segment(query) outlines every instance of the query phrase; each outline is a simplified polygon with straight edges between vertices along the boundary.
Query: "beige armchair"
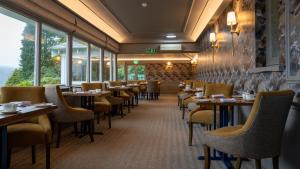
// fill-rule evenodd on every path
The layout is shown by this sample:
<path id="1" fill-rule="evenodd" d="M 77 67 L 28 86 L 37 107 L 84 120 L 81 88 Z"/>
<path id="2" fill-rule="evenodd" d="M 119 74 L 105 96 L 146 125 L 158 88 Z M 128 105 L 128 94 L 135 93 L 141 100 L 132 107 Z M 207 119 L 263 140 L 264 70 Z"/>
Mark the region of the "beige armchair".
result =
<path id="1" fill-rule="evenodd" d="M 96 97 L 95 100 L 95 111 L 94 109 L 96 116 L 97 114 L 97 122 L 99 125 L 100 117 L 100 113 L 103 113 L 108 116 L 108 125 L 110 129 L 111 127 L 111 116 L 112 104 L 105 98 L 107 97 Z M 85 91 L 93 90 L 97 89 L 101 89 L 103 88 L 102 83 L 82 83 L 81 86 L 82 90 Z"/>
<path id="2" fill-rule="evenodd" d="M 213 111 L 211 106 L 200 106 L 199 108 L 194 110 L 189 113 L 189 122 L 188 120 L 189 126 L 189 143 L 190 147 L 192 145 L 193 129 L 193 124 L 198 123 L 205 125 L 209 125 L 209 126 L 213 124 Z M 225 97 L 231 97 L 233 92 L 233 87 L 232 85 L 220 84 L 207 84 L 205 87 L 205 92 L 204 97 L 208 98 L 215 94 L 224 94 Z M 217 113 L 217 118 L 219 115 L 219 113 Z"/>
<path id="3" fill-rule="evenodd" d="M 77 122 L 81 122 L 84 125 L 88 125 L 89 135 L 92 143 L 94 141 L 93 134 L 93 125 L 94 113 L 93 111 L 82 108 L 74 108 L 69 106 L 65 100 L 63 96 L 59 86 L 46 86 L 45 89 L 45 95 L 48 102 L 54 103 L 58 107 L 51 115 L 52 119 L 55 124 L 57 124 L 57 136 L 56 147 L 59 148 L 60 144 L 61 128 L 63 123 L 74 123 L 75 133 L 77 133 Z"/>
<path id="4" fill-rule="evenodd" d="M 11 149 L 14 147 L 18 147 L 31 146 L 32 150 L 32 163 L 34 164 L 36 160 L 35 157 L 35 145 L 44 144 L 46 149 L 46 168 L 49 169 L 50 167 L 50 150 L 51 136 L 52 134 L 50 122 L 47 115 L 44 115 L 24 121 L 8 126 L 8 164 L 10 164 Z M 42 87 L 3 87 L 0 89 L 1 97 L 1 103 L 6 103 L 14 101 L 31 101 L 33 104 L 45 102 L 45 97 L 44 93 L 45 89 Z"/>
<path id="5" fill-rule="evenodd" d="M 261 169 L 261 159 L 268 158 L 273 158 L 273 167 L 277 169 L 279 168 L 278 163 L 278 158 L 280 154 L 282 136 L 289 111 L 293 100 L 294 92 L 290 90 L 285 91 L 265 92 L 258 93 L 250 114 L 245 124 L 232 127 L 227 127 L 208 132 L 204 132 L 202 137 L 203 141 L 205 156 L 205 169 L 210 169 L 210 147 L 225 153 L 237 156 L 238 158 L 236 166 L 236 169 L 240 169 L 241 165 L 241 158 L 248 158 L 255 159 L 257 169 Z"/>

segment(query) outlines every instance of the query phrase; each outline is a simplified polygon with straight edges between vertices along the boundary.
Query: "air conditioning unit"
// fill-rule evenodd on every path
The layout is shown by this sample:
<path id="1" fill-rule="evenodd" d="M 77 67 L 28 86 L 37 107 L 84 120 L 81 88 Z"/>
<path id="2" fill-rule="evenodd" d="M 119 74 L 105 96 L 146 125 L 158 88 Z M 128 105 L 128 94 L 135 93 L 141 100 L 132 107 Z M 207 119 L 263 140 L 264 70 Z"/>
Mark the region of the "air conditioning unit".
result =
<path id="1" fill-rule="evenodd" d="M 182 49 L 182 45 L 180 44 L 161 44 L 160 47 L 160 51 L 181 51 Z"/>

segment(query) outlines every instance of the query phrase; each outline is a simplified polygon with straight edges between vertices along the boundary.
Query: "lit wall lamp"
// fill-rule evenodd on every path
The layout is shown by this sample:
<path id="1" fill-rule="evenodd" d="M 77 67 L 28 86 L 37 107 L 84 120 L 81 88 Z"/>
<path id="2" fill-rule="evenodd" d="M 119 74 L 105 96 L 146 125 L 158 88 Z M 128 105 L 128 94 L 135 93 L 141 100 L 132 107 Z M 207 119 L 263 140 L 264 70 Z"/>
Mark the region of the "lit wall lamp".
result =
<path id="1" fill-rule="evenodd" d="M 214 32 L 210 33 L 209 40 L 211 43 L 212 49 L 213 47 L 213 51 L 212 60 L 214 64 L 214 62 L 215 48 L 219 48 L 218 47 L 217 41 L 216 34 L 217 33 Z"/>
<path id="2" fill-rule="evenodd" d="M 236 17 L 236 13 L 233 11 L 229 11 L 227 14 L 227 25 L 231 27 L 230 32 L 231 32 L 232 48 L 232 59 L 233 59 L 235 54 L 234 51 L 235 51 L 234 46 L 234 41 L 233 34 L 235 34 L 239 35 L 240 31 L 238 28 L 237 18 Z"/>
<path id="3" fill-rule="evenodd" d="M 227 25 L 231 27 L 231 28 L 230 32 L 232 33 L 236 33 L 238 36 L 240 32 L 237 25 L 238 24 L 237 22 L 236 13 L 233 11 L 229 11 L 227 14 Z"/>

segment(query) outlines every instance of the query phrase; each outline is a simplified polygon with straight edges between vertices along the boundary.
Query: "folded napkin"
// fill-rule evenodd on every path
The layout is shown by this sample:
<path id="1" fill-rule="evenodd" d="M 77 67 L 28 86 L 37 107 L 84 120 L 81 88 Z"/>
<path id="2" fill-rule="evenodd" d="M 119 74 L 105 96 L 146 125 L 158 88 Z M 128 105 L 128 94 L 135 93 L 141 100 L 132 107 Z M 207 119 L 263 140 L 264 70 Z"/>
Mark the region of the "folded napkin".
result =
<path id="1" fill-rule="evenodd" d="M 234 98 L 222 98 L 221 97 L 220 102 L 226 102 L 224 103 L 228 102 L 226 103 L 236 102 L 236 99 Z"/>

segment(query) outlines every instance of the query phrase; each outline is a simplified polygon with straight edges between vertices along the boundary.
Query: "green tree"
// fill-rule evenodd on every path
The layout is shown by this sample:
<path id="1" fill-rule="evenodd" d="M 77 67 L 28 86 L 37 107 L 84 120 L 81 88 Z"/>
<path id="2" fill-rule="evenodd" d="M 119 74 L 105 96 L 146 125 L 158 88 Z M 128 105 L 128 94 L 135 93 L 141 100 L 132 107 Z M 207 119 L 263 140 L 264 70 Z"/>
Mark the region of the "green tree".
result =
<path id="1" fill-rule="evenodd" d="M 21 48 L 20 63 L 19 62 L 20 68 L 16 69 L 7 81 L 5 85 L 14 86 L 33 86 L 34 68 L 34 59 L 35 43 L 34 39 L 35 31 L 35 26 L 32 24 L 26 24 L 26 25 L 22 34 L 23 38 L 21 42 L 22 46 Z M 60 84 L 60 65 L 52 58 L 51 53 L 51 47 L 62 43 L 66 42 L 66 38 L 58 38 L 57 34 L 47 30 L 43 28 L 42 34 L 41 57 L 41 64 L 42 76 L 43 78 L 41 80 L 42 84 Z"/>

